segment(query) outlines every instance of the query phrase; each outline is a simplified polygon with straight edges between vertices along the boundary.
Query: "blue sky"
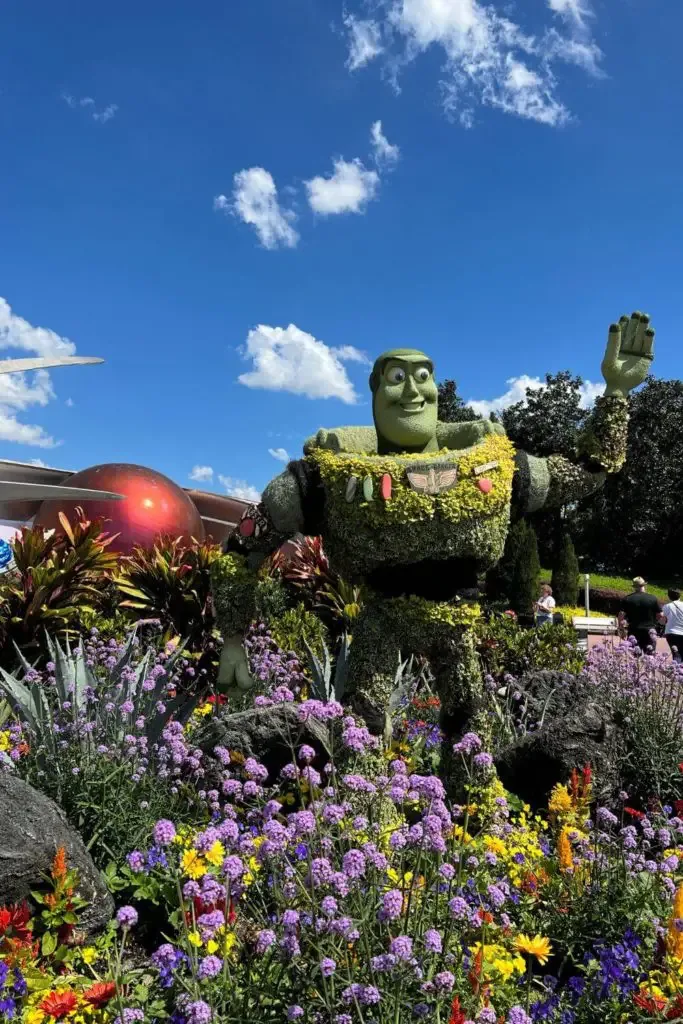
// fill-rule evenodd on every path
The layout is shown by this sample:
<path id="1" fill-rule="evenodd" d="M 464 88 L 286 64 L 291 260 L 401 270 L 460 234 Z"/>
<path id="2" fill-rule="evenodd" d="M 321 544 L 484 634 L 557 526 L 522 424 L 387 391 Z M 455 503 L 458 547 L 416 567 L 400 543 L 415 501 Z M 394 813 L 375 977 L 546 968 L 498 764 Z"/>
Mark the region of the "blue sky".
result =
<path id="1" fill-rule="evenodd" d="M 433 354 L 439 377 L 455 377 L 464 397 L 492 403 L 530 378 L 567 367 L 596 382 L 609 321 L 637 307 L 651 313 L 657 332 L 656 373 L 679 377 L 683 313 L 680 297 L 683 225 L 680 41 L 683 6 L 662 0 L 533 0 L 482 7 L 476 0 L 313 0 L 96 4 L 92 2 L 5 4 L 0 35 L 0 118 L 5 145 L 0 170 L 0 206 L 3 242 L 0 317 L 2 355 L 60 350 L 105 357 L 106 365 L 0 380 L 0 437 L 2 456 L 78 469 L 98 462 L 127 461 L 153 466 L 187 486 L 194 466 L 207 489 L 260 490 L 279 467 L 269 449 L 297 453 L 305 436 L 322 426 L 369 421 L 366 358 L 394 345 L 414 344 Z"/>

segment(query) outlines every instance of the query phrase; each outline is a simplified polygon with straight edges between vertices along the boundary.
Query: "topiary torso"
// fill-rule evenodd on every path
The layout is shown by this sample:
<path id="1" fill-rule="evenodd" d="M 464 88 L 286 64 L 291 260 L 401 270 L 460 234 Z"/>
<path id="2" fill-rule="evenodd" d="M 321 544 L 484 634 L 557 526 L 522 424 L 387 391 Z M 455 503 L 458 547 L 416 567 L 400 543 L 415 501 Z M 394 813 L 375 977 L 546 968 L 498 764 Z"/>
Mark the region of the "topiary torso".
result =
<path id="1" fill-rule="evenodd" d="M 323 537 L 328 556 L 335 569 L 350 580 L 364 579 L 379 591 L 413 593 L 443 598 L 445 589 L 455 593 L 459 587 L 473 585 L 473 575 L 494 566 L 502 554 L 509 523 L 514 469 L 514 447 L 506 437 L 491 434 L 473 447 L 418 455 L 408 454 L 379 455 L 314 448 L 306 456 L 319 475 L 324 493 Z M 445 480 L 453 485 L 435 494 L 422 492 L 411 483 L 407 474 L 418 474 L 418 488 L 432 467 L 436 473 L 452 473 Z"/>

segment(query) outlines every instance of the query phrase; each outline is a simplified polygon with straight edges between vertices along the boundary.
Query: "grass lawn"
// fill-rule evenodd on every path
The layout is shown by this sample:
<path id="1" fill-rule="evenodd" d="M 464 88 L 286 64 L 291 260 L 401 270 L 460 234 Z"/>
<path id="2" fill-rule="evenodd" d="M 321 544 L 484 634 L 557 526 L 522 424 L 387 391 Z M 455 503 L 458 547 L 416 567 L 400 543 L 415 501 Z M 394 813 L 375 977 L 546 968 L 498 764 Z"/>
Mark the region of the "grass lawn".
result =
<path id="1" fill-rule="evenodd" d="M 630 579 L 621 577 L 600 575 L 590 573 L 590 586 L 609 589 L 629 593 L 633 592 L 633 586 Z M 648 581 L 648 591 L 664 601 L 668 600 L 667 595 L 668 582 L 664 581 L 657 584 Z M 542 582 L 550 582 L 552 572 L 542 568 L 540 577 Z M 584 582 L 580 573 L 579 586 Z"/>

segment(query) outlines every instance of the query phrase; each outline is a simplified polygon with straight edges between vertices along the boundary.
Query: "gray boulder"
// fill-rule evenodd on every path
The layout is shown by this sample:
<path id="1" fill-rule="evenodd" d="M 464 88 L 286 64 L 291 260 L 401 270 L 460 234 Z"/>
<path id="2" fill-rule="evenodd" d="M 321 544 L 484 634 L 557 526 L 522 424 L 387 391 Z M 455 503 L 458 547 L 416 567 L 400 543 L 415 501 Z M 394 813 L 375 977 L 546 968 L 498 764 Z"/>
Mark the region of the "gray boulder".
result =
<path id="1" fill-rule="evenodd" d="M 299 718 L 299 705 L 292 703 L 282 703 L 263 708 L 255 707 L 245 711 L 211 719 L 193 737 L 193 744 L 210 756 L 216 745 L 258 760 L 269 770 L 269 782 L 275 782 L 281 769 L 292 760 L 292 751 L 296 752 L 303 743 L 311 746 L 317 753 L 316 763 L 322 764 L 329 760 L 331 751 L 330 734 L 325 724 L 313 719 L 303 722 Z"/>
<path id="2" fill-rule="evenodd" d="M 0 829 L 0 906 L 30 899 L 31 890 L 40 888 L 44 884 L 43 877 L 48 875 L 57 850 L 64 846 L 68 866 L 78 871 L 79 880 L 77 894 L 89 904 L 79 915 L 79 928 L 87 934 L 103 929 L 115 910 L 113 900 L 81 839 L 68 823 L 61 809 L 50 799 L 13 774 L 0 770 L 0 819 L 3 823 Z"/>
<path id="3" fill-rule="evenodd" d="M 537 731 L 528 734 L 502 751 L 496 759 L 496 768 L 505 787 L 536 809 L 546 805 L 549 794 L 556 783 L 567 783 L 573 769 L 580 769 L 589 764 L 594 770 L 594 796 L 600 802 L 611 802 L 621 786 L 619 771 L 626 752 L 625 737 L 619 724 L 605 708 L 592 701 L 585 700 L 570 707 L 559 717 L 553 717 Z"/>

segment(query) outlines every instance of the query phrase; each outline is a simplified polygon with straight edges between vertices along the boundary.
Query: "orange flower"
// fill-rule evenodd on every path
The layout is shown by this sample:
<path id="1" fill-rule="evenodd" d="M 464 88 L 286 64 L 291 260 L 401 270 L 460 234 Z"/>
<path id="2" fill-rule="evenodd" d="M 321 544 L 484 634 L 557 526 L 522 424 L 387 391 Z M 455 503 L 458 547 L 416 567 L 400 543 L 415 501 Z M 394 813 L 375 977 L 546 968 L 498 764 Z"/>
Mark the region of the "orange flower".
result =
<path id="1" fill-rule="evenodd" d="M 78 1006 L 78 996 L 72 991 L 63 989 L 48 994 L 39 1005 L 42 1011 L 56 1019 L 60 1019 L 71 1013 Z"/>
<path id="2" fill-rule="evenodd" d="M 116 987 L 115 982 L 96 982 L 89 988 L 83 992 L 83 998 L 91 1005 L 97 1009 L 104 1007 L 116 994 Z"/>
<path id="3" fill-rule="evenodd" d="M 667 936 L 667 944 L 670 955 L 677 960 L 683 960 L 683 933 L 678 930 L 676 922 L 683 918 L 683 884 L 678 887 L 675 894 L 671 918 L 670 918 Z"/>
<path id="4" fill-rule="evenodd" d="M 61 880 L 65 878 L 67 872 L 66 855 L 65 849 L 63 846 L 58 848 L 52 866 L 52 876 L 55 881 Z"/>

